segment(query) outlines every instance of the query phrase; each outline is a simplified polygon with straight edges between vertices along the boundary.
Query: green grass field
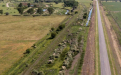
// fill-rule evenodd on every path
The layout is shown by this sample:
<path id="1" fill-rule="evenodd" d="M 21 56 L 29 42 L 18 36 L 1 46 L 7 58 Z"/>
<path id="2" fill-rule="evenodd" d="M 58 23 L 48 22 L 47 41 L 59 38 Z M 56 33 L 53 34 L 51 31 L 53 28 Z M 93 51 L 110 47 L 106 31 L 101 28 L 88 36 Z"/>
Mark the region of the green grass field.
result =
<path id="1" fill-rule="evenodd" d="M 121 27 L 121 7 L 120 9 L 121 5 L 121 2 L 102 2 L 102 3 L 106 8 L 106 10 L 107 8 L 109 12 L 110 10 L 111 15 L 112 15 L 119 25 L 120 29 Z"/>
<path id="2" fill-rule="evenodd" d="M 102 3 L 108 10 L 113 11 L 121 11 L 121 7 L 120 9 L 121 5 L 121 2 L 102 2 Z"/>
<path id="3" fill-rule="evenodd" d="M 13 8 L 15 7 L 6 7 L 6 2 L 3 3 L 2 1 L 0 4 L 0 10 L 3 10 L 3 14 L 7 12 L 11 15 L 18 15 L 20 13 L 15 9 Z"/>
<path id="4" fill-rule="evenodd" d="M 112 14 L 117 22 L 118 22 L 120 29 L 121 27 L 121 12 L 112 12 Z"/>
<path id="5" fill-rule="evenodd" d="M 37 41 L 45 36 L 49 31 L 51 27 L 58 27 L 59 23 L 65 19 L 67 17 L 65 16 L 58 16 L 54 15 L 52 16 L 42 16 L 34 17 L 34 18 L 31 16 L 26 17 L 22 16 L 0 16 L 0 37 L 1 35 L 0 39 L 1 43 L 0 41 L 0 67 L 1 65 L 0 70 L 0 74 L 9 68 L 19 59 L 23 56 L 23 54 L 27 48 L 29 48 Z"/>
<path id="6" fill-rule="evenodd" d="M 121 27 L 121 7 L 120 9 L 121 5 L 121 2 L 102 2 L 103 4 L 106 8 L 107 10 L 108 8 L 108 12 L 109 10 L 111 14 L 119 25 L 120 29 Z"/>

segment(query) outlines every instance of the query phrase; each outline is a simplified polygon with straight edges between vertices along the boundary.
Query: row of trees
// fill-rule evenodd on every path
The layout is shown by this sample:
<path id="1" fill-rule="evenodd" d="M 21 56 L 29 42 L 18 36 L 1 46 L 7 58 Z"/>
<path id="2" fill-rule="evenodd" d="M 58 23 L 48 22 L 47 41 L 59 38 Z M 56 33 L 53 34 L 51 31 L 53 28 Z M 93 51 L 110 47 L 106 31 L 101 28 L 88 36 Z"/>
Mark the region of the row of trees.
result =
<path id="1" fill-rule="evenodd" d="M 28 2 L 27 6 L 23 6 L 23 4 L 21 3 L 17 6 L 20 7 L 31 7 L 31 4 L 29 3 Z M 34 5 L 34 7 L 37 7 L 37 5 Z"/>
<path id="2" fill-rule="evenodd" d="M 54 12 L 54 9 L 51 7 L 50 7 L 47 9 L 50 15 Z M 39 7 L 37 10 L 37 13 L 41 14 L 39 15 L 43 14 L 43 9 Z M 27 12 L 27 13 L 32 14 L 34 13 L 34 8 L 30 8 Z M 23 14 L 24 9 L 21 7 L 22 8 L 17 8 L 17 9 L 21 15 L 22 14 Z"/>
<path id="3" fill-rule="evenodd" d="M 18 10 L 20 14 L 23 14 L 25 8 L 21 2 L 18 6 L 17 10 Z M 33 7 L 28 10 L 27 9 L 27 13 L 32 14 L 35 12 Z M 50 7 L 47 9 L 50 15 L 54 12 L 54 9 L 51 7 Z M 43 9 L 39 7 L 37 10 L 37 13 L 41 14 L 39 15 L 43 14 Z M 27 4 L 29 8 L 31 5 L 30 3 Z"/>

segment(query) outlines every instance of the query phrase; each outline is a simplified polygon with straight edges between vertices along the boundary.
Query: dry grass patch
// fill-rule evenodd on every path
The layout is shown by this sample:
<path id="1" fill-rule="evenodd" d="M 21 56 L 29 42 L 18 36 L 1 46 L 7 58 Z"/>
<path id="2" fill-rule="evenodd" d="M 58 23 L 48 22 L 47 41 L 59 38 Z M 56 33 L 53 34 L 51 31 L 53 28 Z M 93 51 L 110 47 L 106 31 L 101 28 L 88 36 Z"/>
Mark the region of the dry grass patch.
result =
<path id="1" fill-rule="evenodd" d="M 37 40 L 41 38 L 46 35 L 49 31 L 50 28 L 53 27 L 57 27 L 58 25 L 66 16 L 48 16 L 44 17 L 46 16 L 33 17 L 29 16 L 31 17 L 22 17 L 21 15 L 21 17 L 5 16 L 0 16 L 0 23 L 1 21 L 0 26 L 0 40 L 17 40 L 15 39 L 20 40 Z"/>
<path id="2" fill-rule="evenodd" d="M 23 54 L 27 48 L 28 48 L 38 40 L 44 37 L 49 31 L 51 27 L 57 27 L 61 21 L 62 22 L 66 17 L 67 16 L 40 16 L 36 17 L 28 16 L 30 17 L 16 16 L 0 16 L 0 67 L 1 65 L 0 70 L 0 74 L 7 69 L 11 67 L 11 65 L 12 65 L 19 59 L 23 56 Z"/>

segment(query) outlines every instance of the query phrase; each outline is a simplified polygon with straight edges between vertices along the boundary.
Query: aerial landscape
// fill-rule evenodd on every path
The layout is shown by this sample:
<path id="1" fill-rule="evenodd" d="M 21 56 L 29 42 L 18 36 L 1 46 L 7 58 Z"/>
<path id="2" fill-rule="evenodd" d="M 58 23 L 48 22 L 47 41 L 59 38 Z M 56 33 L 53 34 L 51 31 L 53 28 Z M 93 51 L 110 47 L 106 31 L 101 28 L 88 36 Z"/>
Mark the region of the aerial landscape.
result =
<path id="1" fill-rule="evenodd" d="M 121 0 L 0 0 L 0 75 L 121 75 Z"/>

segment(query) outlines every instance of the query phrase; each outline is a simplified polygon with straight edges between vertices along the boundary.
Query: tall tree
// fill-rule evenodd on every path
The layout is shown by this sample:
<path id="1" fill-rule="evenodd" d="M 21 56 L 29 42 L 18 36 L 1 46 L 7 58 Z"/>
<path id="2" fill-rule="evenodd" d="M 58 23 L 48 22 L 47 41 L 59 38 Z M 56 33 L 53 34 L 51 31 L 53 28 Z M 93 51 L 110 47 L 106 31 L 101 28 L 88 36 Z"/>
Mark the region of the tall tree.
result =
<path id="1" fill-rule="evenodd" d="M 38 3 L 38 0 L 35 0 L 36 3 Z"/>
<path id="2" fill-rule="evenodd" d="M 54 9 L 51 7 L 50 8 L 49 6 L 48 11 L 50 15 L 54 12 Z"/>
<path id="3" fill-rule="evenodd" d="M 21 3 L 17 6 L 19 7 L 23 7 L 23 4 Z"/>
<path id="4" fill-rule="evenodd" d="M 28 4 L 27 4 L 29 8 L 31 5 L 29 2 Z"/>
<path id="5" fill-rule="evenodd" d="M 38 8 L 37 13 L 41 14 L 39 15 L 43 14 L 43 9 L 42 8 Z"/>
<path id="6" fill-rule="evenodd" d="M 34 9 L 32 8 L 28 10 L 27 13 L 33 14 L 34 13 Z"/>
<path id="7" fill-rule="evenodd" d="M 35 3 L 34 7 L 36 8 L 37 6 Z"/>
<path id="8" fill-rule="evenodd" d="M 22 7 L 17 9 L 21 15 L 22 14 L 23 14 L 24 9 Z"/>

